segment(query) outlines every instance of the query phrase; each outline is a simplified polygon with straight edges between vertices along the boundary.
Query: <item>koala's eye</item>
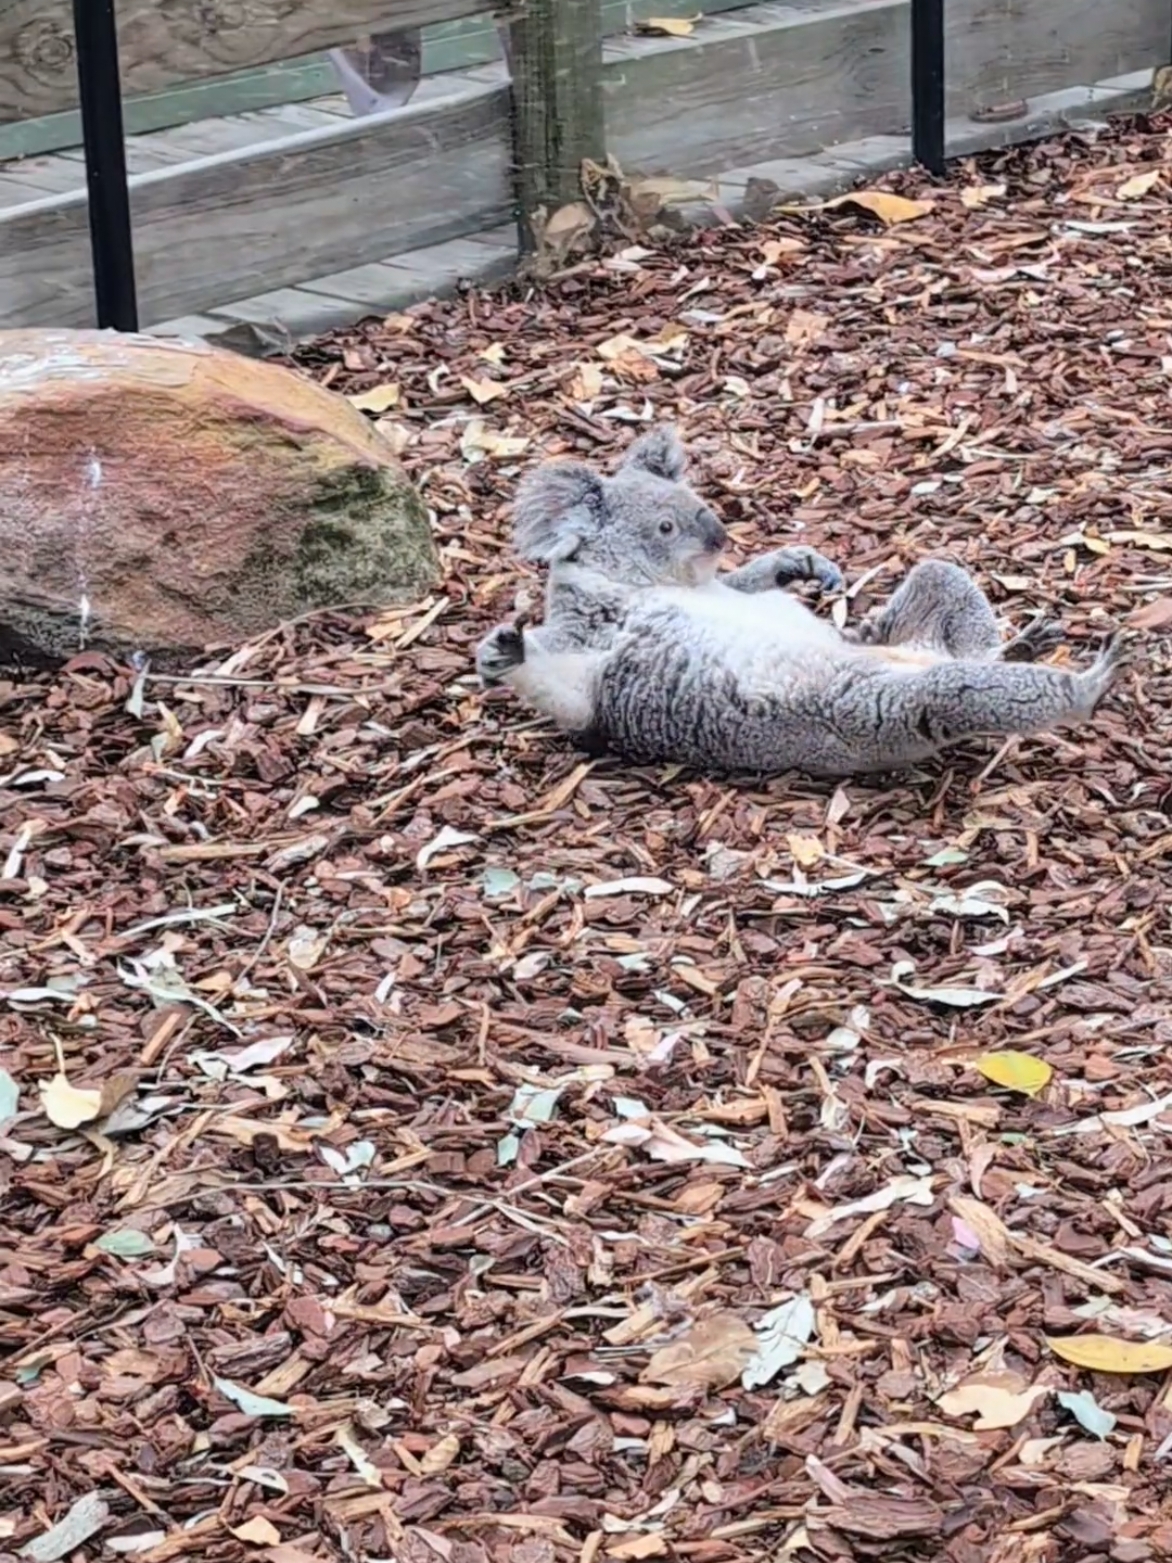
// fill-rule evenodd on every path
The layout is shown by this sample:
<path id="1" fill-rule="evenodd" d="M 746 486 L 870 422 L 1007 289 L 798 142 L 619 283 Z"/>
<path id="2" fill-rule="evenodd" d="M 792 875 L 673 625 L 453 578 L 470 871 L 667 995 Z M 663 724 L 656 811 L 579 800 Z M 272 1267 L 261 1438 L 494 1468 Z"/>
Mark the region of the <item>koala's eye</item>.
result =
<path id="1" fill-rule="evenodd" d="M 670 536 L 675 530 L 674 522 L 669 519 L 664 519 L 659 524 L 658 531 L 665 536 Z"/>

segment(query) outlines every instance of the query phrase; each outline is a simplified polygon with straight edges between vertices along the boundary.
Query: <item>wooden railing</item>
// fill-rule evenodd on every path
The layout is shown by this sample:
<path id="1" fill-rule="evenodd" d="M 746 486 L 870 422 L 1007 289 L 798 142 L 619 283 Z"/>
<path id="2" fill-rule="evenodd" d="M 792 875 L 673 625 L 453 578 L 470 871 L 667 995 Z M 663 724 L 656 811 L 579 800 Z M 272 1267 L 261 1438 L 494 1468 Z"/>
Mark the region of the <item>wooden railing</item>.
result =
<path id="1" fill-rule="evenodd" d="M 613 154 L 624 167 L 691 178 L 780 157 L 799 157 L 860 136 L 906 136 L 910 123 L 912 0 L 804 0 L 803 5 L 759 4 L 708 16 L 684 37 L 615 35 L 603 42 L 600 0 L 503 0 L 492 10 L 506 29 L 513 83 L 504 65 L 427 79 L 406 108 L 331 124 L 135 175 L 128 183 L 142 321 L 153 324 L 499 225 L 574 196 L 581 157 Z M 952 118 L 1163 64 L 1167 56 L 1167 0 L 1129 0 L 1110 7 L 1087 0 L 942 0 L 947 9 L 945 108 Z M 491 11 L 479 0 L 118 0 L 119 53 L 125 94 L 144 93 L 348 44 L 364 33 L 443 22 Z M 93 292 L 85 189 L 0 208 L 0 324 L 91 324 Z M 61 112 L 78 100 L 70 0 L 5 0 L 0 5 L 0 119 Z M 695 16 L 699 7 L 662 0 L 652 11 Z"/>

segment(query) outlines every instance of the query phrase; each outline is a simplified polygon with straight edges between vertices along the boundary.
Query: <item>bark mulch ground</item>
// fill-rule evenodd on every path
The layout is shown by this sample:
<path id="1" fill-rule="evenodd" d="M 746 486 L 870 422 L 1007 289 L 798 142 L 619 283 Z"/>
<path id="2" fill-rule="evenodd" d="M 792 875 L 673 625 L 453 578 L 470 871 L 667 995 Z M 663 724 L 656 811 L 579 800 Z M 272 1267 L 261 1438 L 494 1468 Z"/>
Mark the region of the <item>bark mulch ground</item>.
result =
<path id="1" fill-rule="evenodd" d="M 1062 617 L 1078 660 L 1116 623 L 1167 595 L 1172 557 L 1172 130 L 1168 121 L 1135 121 L 963 165 L 946 187 L 905 172 L 880 187 L 931 208 L 839 206 L 587 261 L 544 291 L 480 291 L 332 336 L 300 354 L 303 368 L 347 395 L 368 392 L 436 516 L 446 579 L 422 606 L 298 623 L 188 679 L 146 679 L 86 656 L 55 677 L 0 685 L 0 1041 L 1 1550 L 31 1558 L 394 1558 L 399 1563 L 560 1563 L 880 1558 L 975 1563 L 1139 1563 L 1172 1557 L 1172 997 L 1170 683 L 1161 639 L 1086 731 L 964 751 L 922 774 L 834 787 L 791 777 L 754 785 L 586 762 L 508 698 L 479 694 L 469 660 L 476 638 L 540 583 L 508 556 L 506 507 L 524 463 L 559 450 L 611 461 L 648 415 L 674 417 L 742 553 L 805 537 L 843 564 L 863 608 L 919 556 L 945 550 L 974 566 L 1013 626 L 1042 608 Z"/>

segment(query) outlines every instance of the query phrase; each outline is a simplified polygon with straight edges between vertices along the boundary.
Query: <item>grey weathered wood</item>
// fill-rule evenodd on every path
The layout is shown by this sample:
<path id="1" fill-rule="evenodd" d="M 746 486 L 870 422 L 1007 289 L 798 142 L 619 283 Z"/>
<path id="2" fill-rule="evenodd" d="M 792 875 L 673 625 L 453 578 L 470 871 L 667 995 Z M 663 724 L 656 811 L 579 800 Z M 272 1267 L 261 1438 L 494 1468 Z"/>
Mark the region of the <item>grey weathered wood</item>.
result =
<path id="1" fill-rule="evenodd" d="M 519 232 L 525 248 L 533 242 L 530 220 L 536 208 L 544 207 L 548 213 L 580 195 L 580 163 L 588 157 L 601 161 L 605 154 L 602 87 L 602 26 L 600 0 L 527 0 L 526 9 L 509 30 L 509 49 L 513 83 L 514 154 L 517 182 Z"/>
<path id="2" fill-rule="evenodd" d="M 689 39 L 635 38 L 609 41 L 605 51 L 604 94 L 609 149 L 625 168 L 694 176 L 778 156 L 798 157 L 856 136 L 900 132 L 908 121 L 908 0 L 840 0 L 834 4 L 798 6 L 760 5 L 701 22 Z"/>
<path id="3" fill-rule="evenodd" d="M 796 0 L 791 4 L 760 4 L 700 21 L 689 39 L 626 38 L 609 40 L 605 46 L 603 80 L 608 148 L 625 168 L 695 176 L 768 158 L 804 156 L 862 136 L 906 134 L 910 117 L 908 0 Z M 1117 7 L 1086 0 L 948 0 L 948 111 L 955 118 L 992 103 L 1047 93 L 1160 63 L 1167 52 L 1167 0 L 1140 0 Z M 988 126 L 990 145 L 995 143 L 997 126 Z"/>
<path id="4" fill-rule="evenodd" d="M 510 210 L 506 92 L 485 86 L 444 99 L 353 121 L 131 178 L 131 191 L 140 311 L 144 323 L 205 311 L 226 299 L 241 299 L 501 223 Z M 0 317 L 7 326 L 43 324 L 82 325 L 92 322 L 92 290 L 85 197 L 46 198 L 0 212 Z"/>
<path id="5" fill-rule="evenodd" d="M 374 0 L 205 0 L 165 6 L 158 0 L 121 0 L 117 11 L 124 91 L 131 96 L 319 52 L 386 26 L 389 11 L 398 27 L 421 27 L 454 20 L 490 10 L 494 0 Z M 0 122 L 70 110 L 78 102 L 71 0 L 5 0 L 0 6 Z"/>
<path id="6" fill-rule="evenodd" d="M 946 88 L 949 114 L 958 115 L 1019 99 L 1025 99 L 1167 63 L 1169 45 L 1169 8 L 1166 0 L 1060 0 L 948 0 Z"/>

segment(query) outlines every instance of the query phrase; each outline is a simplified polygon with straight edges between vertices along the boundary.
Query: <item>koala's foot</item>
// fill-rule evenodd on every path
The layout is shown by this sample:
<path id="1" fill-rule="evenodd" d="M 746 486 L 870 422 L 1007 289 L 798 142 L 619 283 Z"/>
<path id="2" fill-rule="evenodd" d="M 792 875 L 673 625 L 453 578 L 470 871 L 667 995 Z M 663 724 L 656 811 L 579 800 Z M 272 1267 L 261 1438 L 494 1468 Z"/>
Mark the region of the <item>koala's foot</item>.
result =
<path id="1" fill-rule="evenodd" d="M 1139 657 L 1141 650 L 1141 632 L 1126 627 L 1109 637 L 1094 662 L 1078 676 L 1083 691 L 1087 718 L 1094 715 L 1103 699 L 1122 675 Z"/>
<path id="2" fill-rule="evenodd" d="M 499 624 L 480 642 L 476 654 L 476 667 L 483 684 L 488 688 L 501 684 L 513 670 L 523 665 L 525 661 L 524 630 L 528 620 L 520 616 L 515 622 Z"/>
<path id="3" fill-rule="evenodd" d="M 1000 659 L 1005 662 L 1032 662 L 1040 660 L 1059 647 L 1065 639 L 1063 627 L 1059 621 L 1047 619 L 1040 614 L 1015 637 L 1002 647 Z"/>

